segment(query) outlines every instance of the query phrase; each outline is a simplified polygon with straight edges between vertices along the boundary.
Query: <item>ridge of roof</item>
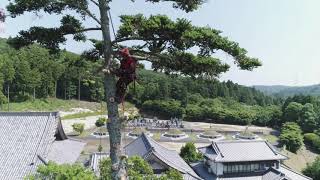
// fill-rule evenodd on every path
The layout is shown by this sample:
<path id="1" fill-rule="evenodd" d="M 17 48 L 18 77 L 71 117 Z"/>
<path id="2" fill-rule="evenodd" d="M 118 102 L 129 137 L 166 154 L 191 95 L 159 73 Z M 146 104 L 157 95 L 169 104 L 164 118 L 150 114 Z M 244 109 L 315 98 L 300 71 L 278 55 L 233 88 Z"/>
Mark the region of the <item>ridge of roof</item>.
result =
<path id="1" fill-rule="evenodd" d="M 147 136 L 144 132 L 142 132 L 141 137 L 146 147 L 149 151 L 155 148 L 154 147 L 153 145 L 152 147 L 152 143 L 151 145 L 150 141 Z"/>
<path id="2" fill-rule="evenodd" d="M 49 112 L 51 111 L 44 111 L 38 112 L 34 111 L 26 112 L 11 112 L 13 111 L 9 112 L 6 112 L 0 111 L 0 116 L 45 116 L 43 115 L 50 116 L 48 115 L 59 117 L 60 115 L 61 114 L 57 111 Z"/>
<path id="3" fill-rule="evenodd" d="M 244 140 L 224 140 L 220 141 L 216 141 L 212 143 L 219 144 L 234 143 L 249 143 L 262 142 L 266 142 L 266 140 L 246 140 L 248 141 Z"/>
<path id="4" fill-rule="evenodd" d="M 155 156 L 164 163 L 169 165 L 171 167 L 181 172 L 182 173 L 187 174 L 197 179 L 202 179 L 199 177 L 197 177 L 197 175 L 193 170 L 179 155 L 177 151 L 168 149 L 160 144 L 144 133 L 142 133 L 140 137 L 139 137 L 133 141 L 132 142 L 136 141 L 140 139 L 141 139 L 146 147 L 147 151 L 143 156 L 144 158 L 152 154 Z M 170 158 L 167 157 L 168 154 L 171 157 L 176 157 L 181 159 L 181 164 L 183 160 L 183 162 L 185 166 L 177 166 L 175 162 L 172 162 Z M 126 147 L 130 145 L 132 143 L 129 143 Z M 185 168 L 188 166 L 190 168 Z"/>
<path id="5" fill-rule="evenodd" d="M 175 167 L 175 163 L 170 161 L 170 160 L 164 157 L 159 153 L 157 152 L 153 152 L 153 153 L 157 158 L 163 162 L 163 163 L 168 164 L 173 168 L 181 172 L 182 173 L 187 174 L 191 176 L 196 178 L 197 179 L 201 179 L 201 178 L 196 176 L 198 175 L 194 172 L 195 174 L 190 173 L 190 171 L 188 170 L 194 171 L 193 170 L 192 167 L 191 167 L 183 160 L 190 168 L 190 169 L 189 170 L 184 168 L 185 167 L 180 167 L 180 165 L 178 169 L 176 165 Z"/>
<path id="6" fill-rule="evenodd" d="M 275 155 L 281 154 L 275 150 L 270 143 L 267 142 L 269 141 L 265 141 L 265 142 L 267 145 L 272 151 Z"/>
<path id="7" fill-rule="evenodd" d="M 312 180 L 313 179 L 309 177 L 304 175 L 304 174 L 297 172 L 290 168 L 284 164 L 280 164 L 281 167 L 290 171 L 305 178 Z"/>
<path id="8" fill-rule="evenodd" d="M 216 153 L 216 154 L 222 156 L 220 157 L 224 157 L 224 156 L 219 148 L 216 143 L 213 142 L 212 145 L 212 147 Z M 217 157 L 216 156 L 216 158 L 217 158 Z"/>
<path id="9" fill-rule="evenodd" d="M 153 149 L 154 151 L 155 147 L 154 144 L 157 146 L 162 148 L 166 150 L 167 151 L 175 152 L 177 151 L 168 149 L 162 145 L 160 144 L 150 137 L 143 133 L 144 137 L 148 142 Z"/>

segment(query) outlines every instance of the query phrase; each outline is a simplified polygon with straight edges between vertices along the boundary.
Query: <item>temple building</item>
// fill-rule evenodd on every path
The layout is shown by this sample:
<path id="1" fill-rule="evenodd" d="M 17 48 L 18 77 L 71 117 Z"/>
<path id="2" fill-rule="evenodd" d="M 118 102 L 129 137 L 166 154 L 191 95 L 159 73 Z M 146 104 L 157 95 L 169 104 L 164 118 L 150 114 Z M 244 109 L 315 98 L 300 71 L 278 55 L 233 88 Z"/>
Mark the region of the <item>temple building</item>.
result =
<path id="1" fill-rule="evenodd" d="M 75 140 L 70 139 L 66 136 L 62 127 L 60 117 L 57 112 L 0 112 L 0 165 L 0 179 L 11 180 L 16 180 L 23 179 L 28 175 L 35 173 L 39 165 L 46 164 L 50 161 L 53 161 L 59 164 L 68 163 L 74 163 L 78 158 L 85 145 L 85 143 Z"/>
<path id="2" fill-rule="evenodd" d="M 218 141 L 204 147 L 198 148 L 198 149 L 204 156 L 204 161 L 192 164 L 192 166 L 196 173 L 202 178 L 206 180 L 253 180 L 310 180 L 311 178 L 305 176 L 281 164 L 282 160 L 289 159 L 275 150 L 273 146 L 266 141 L 262 140 L 256 140 L 254 141 Z"/>
<path id="3" fill-rule="evenodd" d="M 159 144 L 154 140 L 148 136 L 142 133 L 142 135 L 124 147 L 125 153 L 129 156 L 139 156 L 146 160 L 152 167 L 155 174 L 160 174 L 172 168 L 178 170 L 183 176 L 184 180 L 199 180 L 201 179 L 193 170 L 179 155 L 177 151 L 167 149 Z"/>

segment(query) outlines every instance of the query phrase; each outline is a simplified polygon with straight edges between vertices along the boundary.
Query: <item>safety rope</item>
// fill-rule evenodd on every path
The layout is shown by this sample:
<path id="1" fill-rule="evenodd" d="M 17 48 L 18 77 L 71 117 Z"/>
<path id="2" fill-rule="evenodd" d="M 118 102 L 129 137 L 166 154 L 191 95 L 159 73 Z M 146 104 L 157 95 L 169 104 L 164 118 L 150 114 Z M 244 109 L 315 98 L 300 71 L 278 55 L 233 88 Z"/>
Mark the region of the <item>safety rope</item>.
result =
<path id="1" fill-rule="evenodd" d="M 116 37 L 115 30 L 112 18 L 110 8 L 108 11 L 109 17 L 111 24 L 113 32 L 114 38 L 115 40 Z"/>

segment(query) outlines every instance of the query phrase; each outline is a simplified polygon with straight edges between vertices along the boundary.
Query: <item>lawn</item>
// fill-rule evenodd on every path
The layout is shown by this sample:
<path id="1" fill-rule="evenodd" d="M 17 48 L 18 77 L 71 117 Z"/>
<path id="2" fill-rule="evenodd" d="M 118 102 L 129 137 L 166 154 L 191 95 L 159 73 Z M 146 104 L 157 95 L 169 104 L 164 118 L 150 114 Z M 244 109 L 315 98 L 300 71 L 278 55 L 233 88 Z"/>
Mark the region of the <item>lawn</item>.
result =
<path id="1" fill-rule="evenodd" d="M 90 116 L 94 116 L 106 114 L 106 106 L 105 102 L 101 103 L 97 102 L 93 102 L 73 100 L 67 100 L 52 98 L 49 98 L 45 99 L 39 99 L 22 102 L 16 103 L 18 102 L 10 103 L 9 106 L 9 110 L 12 112 L 19 112 L 42 111 L 64 111 L 66 112 L 71 111 L 72 108 L 77 108 L 88 109 L 92 111 L 90 112 L 82 112 L 71 114 L 66 115 L 61 119 L 68 119 L 81 118 Z M 137 110 L 133 104 L 126 102 L 125 102 L 123 108 L 121 104 L 119 106 L 119 111 L 121 115 L 123 113 L 123 109 L 129 114 L 133 113 Z M 4 104 L 0 110 L 1 111 L 8 111 L 8 104 Z"/>
<path id="2" fill-rule="evenodd" d="M 96 116 L 106 114 L 106 112 L 104 111 L 94 111 L 92 112 L 85 112 L 73 114 L 67 115 L 62 117 L 61 119 L 63 120 L 74 119 L 78 118 L 82 118 L 90 116 Z"/>
<path id="3" fill-rule="evenodd" d="M 18 112 L 21 111 L 67 111 L 71 109 L 71 108 L 75 108 L 79 107 L 89 109 L 95 111 L 100 110 L 101 108 L 101 103 L 72 100 L 65 100 L 53 98 L 48 98 L 46 99 L 39 99 L 16 103 L 10 103 L 9 106 L 9 110 Z M 8 111 L 8 105 L 4 104 L 1 110 L 4 111 Z"/>

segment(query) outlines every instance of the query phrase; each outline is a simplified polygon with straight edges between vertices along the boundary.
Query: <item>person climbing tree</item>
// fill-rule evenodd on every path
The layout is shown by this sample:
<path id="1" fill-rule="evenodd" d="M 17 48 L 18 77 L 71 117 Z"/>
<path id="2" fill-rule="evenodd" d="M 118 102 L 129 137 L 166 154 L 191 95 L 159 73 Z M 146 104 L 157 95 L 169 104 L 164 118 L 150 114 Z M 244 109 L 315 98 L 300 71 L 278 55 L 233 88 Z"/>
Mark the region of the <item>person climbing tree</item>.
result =
<path id="1" fill-rule="evenodd" d="M 5 22 L 5 16 L 6 18 L 4 10 L 1 8 L 0 9 L 0 22 Z"/>
<path id="2" fill-rule="evenodd" d="M 133 57 L 130 55 L 128 47 L 123 49 L 119 51 L 119 53 L 122 58 L 121 62 L 120 63 L 120 67 L 115 73 L 119 78 L 116 84 L 116 101 L 119 103 L 123 102 L 124 100 L 127 88 L 130 83 L 136 80 L 136 72 L 137 60 Z"/>
<path id="3" fill-rule="evenodd" d="M 168 73 L 176 73 L 196 77 L 215 77 L 224 72 L 228 71 L 229 65 L 221 62 L 218 58 L 212 56 L 216 52 L 220 50 L 232 56 L 236 65 L 245 70 L 251 70 L 261 65 L 259 59 L 247 57 L 247 51 L 234 42 L 225 37 L 221 36 L 221 31 L 207 27 L 201 27 L 193 26 L 189 20 L 180 18 L 175 21 L 164 15 L 154 15 L 147 17 L 141 14 L 135 15 L 124 15 L 120 16 L 120 25 L 116 33 L 114 30 L 115 40 L 111 40 L 111 33 L 110 28 L 114 29 L 111 22 L 110 14 L 112 0 L 48 0 L 44 1 L 34 0 L 12 0 L 6 8 L 12 18 L 28 12 L 55 14 L 60 15 L 54 17 L 61 18 L 61 25 L 57 27 L 32 27 L 28 30 L 21 31 L 17 37 L 11 38 L 9 42 L 13 47 L 18 48 L 36 43 L 51 50 L 51 54 L 59 52 L 59 45 L 67 41 L 66 35 L 73 36 L 73 40 L 82 41 L 86 41 L 86 32 L 91 31 L 100 31 L 102 34 L 102 40 L 89 39 L 93 42 L 94 48 L 84 53 L 89 56 L 92 55 L 92 59 L 103 60 L 103 67 L 105 74 L 105 91 L 108 116 L 109 120 L 107 124 L 110 142 L 110 156 L 112 163 L 112 179 L 125 179 L 126 173 L 124 165 L 125 159 L 121 150 L 121 133 L 122 121 L 119 120 L 118 103 L 116 99 L 117 79 L 116 74 L 111 73 L 111 69 L 119 50 L 119 46 L 125 44 L 130 50 L 131 54 L 142 57 L 136 60 L 146 60 L 152 63 L 152 69 Z M 181 9 L 187 13 L 197 9 L 206 1 L 202 0 L 145 0 L 145 2 L 156 3 L 166 2 L 166 6 L 170 1 L 174 8 Z M 87 27 L 82 23 L 89 18 L 96 24 L 90 23 L 90 27 Z M 196 54 L 191 53 L 189 49 L 200 49 Z M 99 9 L 99 11 L 92 11 L 92 7 Z M 72 15 L 64 13 L 67 11 L 72 11 Z M 135 2 L 133 1 L 127 1 L 126 3 Z M 138 41 L 140 43 L 131 43 Z"/>

